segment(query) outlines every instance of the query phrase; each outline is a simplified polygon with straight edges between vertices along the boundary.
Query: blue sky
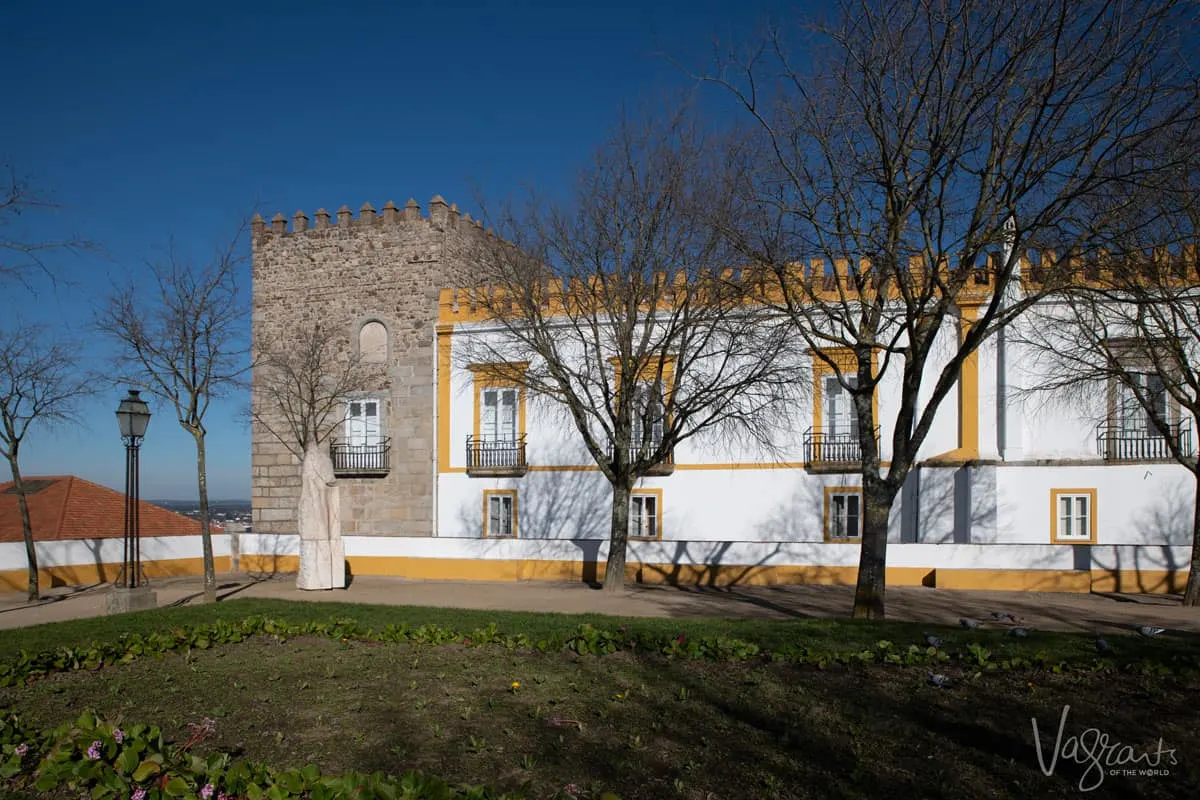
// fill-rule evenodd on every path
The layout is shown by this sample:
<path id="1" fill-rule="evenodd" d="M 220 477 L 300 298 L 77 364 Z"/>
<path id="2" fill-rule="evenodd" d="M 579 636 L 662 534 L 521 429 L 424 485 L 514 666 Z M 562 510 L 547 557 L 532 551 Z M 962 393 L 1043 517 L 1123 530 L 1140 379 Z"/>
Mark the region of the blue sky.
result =
<path id="1" fill-rule="evenodd" d="M 7 320 L 47 323 L 76 338 L 88 367 L 102 367 L 109 350 L 86 326 L 113 282 L 146 273 L 146 263 L 172 239 L 181 254 L 200 260 L 231 236 L 240 216 L 258 203 L 267 215 L 383 203 L 415 197 L 424 208 L 435 193 L 477 215 L 476 192 L 496 203 L 527 185 L 552 194 L 561 191 L 619 117 L 621 109 L 669 97 L 691 85 L 677 61 L 708 64 L 714 42 L 748 37 L 774 8 L 768 1 L 725 3 L 705 1 L 634 4 L 281 3 L 9 3 L 0 8 L 0 61 L 7 76 L 0 131 L 0 157 L 61 205 L 56 213 L 21 217 L 21 232 L 32 240 L 56 240 L 71 232 L 100 244 L 102 251 L 54 257 L 59 286 L 39 281 L 34 294 L 12 285 L 0 285 L 0 312 Z M 74 474 L 120 489 L 124 459 L 113 412 L 123 391 L 108 389 L 81 407 L 80 424 L 30 432 L 21 457 L 24 474 Z M 194 446 L 168 409 L 156 403 L 143 452 L 143 497 L 195 498 Z M 209 487 L 213 499 L 249 497 L 249 425 L 242 415 L 247 398 L 235 396 L 215 405 L 209 415 Z"/>

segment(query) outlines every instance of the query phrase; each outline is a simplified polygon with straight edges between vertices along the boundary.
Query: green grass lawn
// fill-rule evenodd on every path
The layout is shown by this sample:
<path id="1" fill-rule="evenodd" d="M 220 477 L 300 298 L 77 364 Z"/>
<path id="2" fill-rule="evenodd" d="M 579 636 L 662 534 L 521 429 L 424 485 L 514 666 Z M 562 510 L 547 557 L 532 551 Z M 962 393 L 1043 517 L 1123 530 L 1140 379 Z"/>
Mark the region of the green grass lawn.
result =
<path id="1" fill-rule="evenodd" d="M 144 634 L 221 620 L 238 621 L 256 614 L 294 623 L 351 618 L 363 626 L 380 630 L 390 624 L 435 625 L 463 632 L 484 628 L 493 622 L 506 634 L 524 633 L 532 639 L 561 643 L 582 624 L 675 636 L 682 633 L 692 638 L 722 635 L 752 642 L 765 649 L 776 650 L 781 644 L 800 641 L 816 652 L 845 652 L 872 647 L 880 638 L 906 644 L 922 642 L 925 632 L 941 636 L 948 646 L 970 642 L 983 643 L 999 657 L 1043 651 L 1056 661 L 1092 661 L 1096 654 L 1094 639 L 1085 635 L 1036 631 L 1028 640 L 1008 637 L 1002 628 L 972 631 L 906 622 L 862 622 L 845 619 L 799 619 L 795 620 L 622 618 L 594 614 L 580 615 L 290 601 L 269 599 L 230 599 L 214 605 L 197 605 L 39 625 L 0 632 L 0 660 L 8 659 L 22 650 L 38 652 L 64 646 L 77 647 L 116 640 L 124 633 Z M 1177 636 L 1148 639 L 1131 637 L 1109 637 L 1120 653 L 1165 659 L 1177 653 L 1200 657 L 1200 636 Z"/>
<path id="2" fill-rule="evenodd" d="M 1092 728 L 1144 753 L 1161 739 L 1177 760 L 1167 777 L 1107 776 L 1087 797 L 1200 797 L 1200 733 L 1195 700 L 1200 683 L 1195 677 L 1151 677 L 1124 672 L 1056 673 L 1034 670 L 975 674 L 955 666 L 937 667 L 954 681 L 948 689 L 930 686 L 928 667 L 877 666 L 829 669 L 759 661 L 717 663 L 626 652 L 603 656 L 452 645 L 373 644 L 306 637 L 283 641 L 258 636 L 242 643 L 135 661 L 129 665 L 55 675 L 18 688 L 0 689 L 0 705 L 45 728 L 74 718 L 83 707 L 129 721 L 159 724 L 176 741 L 186 738 L 188 723 L 215 718 L 217 734 L 202 745 L 285 768 L 316 762 L 327 772 L 421 769 L 455 782 L 525 790 L 529 798 L 549 798 L 572 783 L 587 798 L 606 790 L 633 799 L 874 798 L 1078 797 L 1085 767 L 1060 758 L 1052 777 L 1039 770 L 1030 718 L 1037 717 L 1047 758 L 1051 755 L 1063 707 L 1071 706 L 1063 740 Z M 836 621 L 617 620 L 612 618 L 245 600 L 4 632 L 2 659 L 22 648 L 34 650 L 113 639 L 126 630 L 147 633 L 182 625 L 261 614 L 296 622 L 349 617 L 366 626 L 437 624 L 463 633 L 495 622 L 503 632 L 562 642 L 581 622 L 668 634 L 734 636 L 768 648 L 800 640 L 817 651 L 843 652 L 866 648 L 885 638 L 907 647 L 932 627 Z M 1079 663 L 1095 658 L 1093 640 L 1079 635 L 1034 633 L 1027 639 L 1012 639 L 995 632 L 937 631 L 952 648 L 981 642 L 998 655 L 1043 651 Z M 1196 638 L 1157 640 L 1124 637 L 1112 643 L 1123 656 L 1161 658 L 1200 652 Z"/>

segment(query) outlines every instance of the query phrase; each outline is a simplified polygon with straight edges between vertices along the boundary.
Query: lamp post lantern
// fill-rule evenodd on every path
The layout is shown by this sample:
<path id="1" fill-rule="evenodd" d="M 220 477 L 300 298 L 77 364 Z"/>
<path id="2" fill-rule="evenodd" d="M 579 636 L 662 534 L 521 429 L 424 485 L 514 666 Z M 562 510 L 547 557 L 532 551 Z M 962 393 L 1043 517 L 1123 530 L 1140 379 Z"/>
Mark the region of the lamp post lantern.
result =
<path id="1" fill-rule="evenodd" d="M 124 520 L 123 555 L 122 566 L 114 587 L 125 590 L 136 590 L 146 584 L 142 573 L 140 553 L 139 484 L 139 449 L 151 416 L 147 403 L 140 398 L 138 390 L 130 389 L 127 396 L 121 400 L 116 413 L 121 436 L 126 448 L 125 502 Z M 134 610 L 127 607 L 120 610 Z"/>

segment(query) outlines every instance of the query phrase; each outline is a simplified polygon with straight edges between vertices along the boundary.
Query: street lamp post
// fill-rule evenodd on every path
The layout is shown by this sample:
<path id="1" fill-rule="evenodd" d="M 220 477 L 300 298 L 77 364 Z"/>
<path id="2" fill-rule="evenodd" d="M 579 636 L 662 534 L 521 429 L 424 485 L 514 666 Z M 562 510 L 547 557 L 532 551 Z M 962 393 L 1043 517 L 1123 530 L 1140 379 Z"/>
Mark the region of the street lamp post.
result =
<path id="1" fill-rule="evenodd" d="M 138 390 L 130 389 L 127 396 L 121 400 L 116 413 L 121 436 L 126 449 L 125 498 L 122 566 L 109 597 L 108 613 L 118 613 L 156 607 L 156 599 L 146 583 L 141 565 L 139 503 L 139 449 L 147 428 L 151 414 L 145 401 L 140 398 Z"/>

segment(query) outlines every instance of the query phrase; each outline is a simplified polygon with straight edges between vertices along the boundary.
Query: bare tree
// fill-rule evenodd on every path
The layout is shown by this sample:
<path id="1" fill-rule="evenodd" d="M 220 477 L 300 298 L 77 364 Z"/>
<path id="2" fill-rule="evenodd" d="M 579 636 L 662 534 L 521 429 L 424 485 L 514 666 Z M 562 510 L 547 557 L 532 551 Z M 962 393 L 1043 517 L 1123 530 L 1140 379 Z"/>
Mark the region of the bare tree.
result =
<path id="1" fill-rule="evenodd" d="M 1183 605 L 1200 606 L 1200 458 L 1192 438 L 1200 417 L 1200 262 L 1196 259 L 1200 242 L 1200 129 L 1173 136 L 1151 148 L 1153 156 L 1176 166 L 1143 183 L 1119 183 L 1096 199 L 1097 209 L 1114 221 L 1106 249 L 1077 258 L 1074 280 L 1061 292 L 1035 307 L 1019 327 L 1021 343 L 1032 349 L 1038 367 L 1033 393 L 1053 395 L 1077 410 L 1094 412 L 1100 423 L 1097 445 L 1102 456 L 1111 460 L 1175 460 L 1192 474 L 1197 488 L 1192 517 L 1191 558 Z"/>
<path id="2" fill-rule="evenodd" d="M 309 447 L 325 443 L 344 421 L 346 401 L 366 389 L 387 389 L 387 377 L 384 365 L 364 361 L 353 350 L 349 341 L 338 329 L 322 325 L 318 322 L 298 331 L 262 331 L 256 343 L 252 419 L 270 433 L 301 461 Z"/>
<path id="3" fill-rule="evenodd" d="M 7 330 L 0 330 L 0 453 L 8 462 L 20 513 L 28 563 L 28 598 L 33 601 L 39 597 L 39 569 L 27 496 L 27 488 L 22 478 L 19 463 L 21 446 L 31 424 L 40 421 L 45 424 L 72 420 L 75 402 L 90 392 L 88 380 L 78 371 L 72 347 L 52 341 L 47 330 L 37 326 L 16 326 Z"/>
<path id="4" fill-rule="evenodd" d="M 30 288 L 33 274 L 39 272 L 54 282 L 58 279 L 47 261 L 48 254 L 57 250 L 75 251 L 92 248 L 94 244 L 76 236 L 48 241 L 36 241 L 18 229 L 17 219 L 30 214 L 55 211 L 59 207 L 46 195 L 36 190 L 27 179 L 20 177 L 12 166 L 4 165 L 5 176 L 0 183 L 0 284 L 13 281 Z"/>
<path id="5" fill-rule="evenodd" d="M 485 239 L 471 261 L 485 287 L 472 293 L 471 301 L 486 321 L 464 335 L 463 358 L 488 364 L 492 373 L 567 414 L 588 453 L 612 487 L 611 526 L 604 585 L 609 592 L 623 587 L 632 489 L 638 479 L 665 468 L 679 443 L 702 434 L 750 440 L 763 444 L 781 440 L 779 423 L 796 388 L 795 361 L 788 358 L 789 332 L 776 316 L 744 302 L 743 292 L 730 287 L 731 252 L 710 220 L 728 213 L 721 151 L 680 114 L 660 124 L 622 125 L 581 174 L 568 201 L 544 206 L 533 199 L 521 211 L 504 213 L 497 225 L 499 235 Z"/>
<path id="6" fill-rule="evenodd" d="M 1128 158 L 1148 140 L 1190 116 L 1190 81 L 1177 42 L 1190 23 L 1175 0 L 1055 0 L 1031 5 L 989 0 L 844 0 L 832 22 L 813 25 L 803 60 L 793 60 L 786 34 L 774 28 L 747 58 L 724 59 L 712 80 L 734 95 L 750 124 L 733 160 L 742 165 L 739 213 L 731 216 L 730 234 L 745 257 L 768 266 L 775 280 L 762 298 L 793 320 L 795 330 L 852 401 L 865 509 L 854 616 L 884 616 L 888 514 L 948 393 L 981 343 L 1060 281 L 1062 260 L 1049 255 L 1019 291 L 1018 267 L 1027 248 L 1057 248 L 1060 254 L 1094 243 L 1106 220 L 1094 218 L 1088 198 L 1116 181 L 1141 182 L 1162 165 Z M 884 376 L 898 372 L 899 392 L 885 399 L 894 409 L 889 466 L 883 470 L 874 398 Z"/>
<path id="7" fill-rule="evenodd" d="M 328 450 L 322 446 L 348 418 L 348 414 L 357 404 L 350 401 L 359 393 L 370 390 L 387 390 L 390 386 L 384 364 L 367 361 L 353 349 L 343 329 L 323 326 L 318 322 L 301 329 L 255 329 L 256 355 L 251 409 L 253 421 L 281 442 L 301 463 L 301 484 L 295 512 L 300 540 L 299 588 L 345 588 L 344 555 L 341 544 L 340 515 L 337 510 L 337 475 Z"/>
<path id="8" fill-rule="evenodd" d="M 145 293 L 134 280 L 114 291 L 96 318 L 96 327 L 120 346 L 120 380 L 145 386 L 147 390 L 172 405 L 180 425 L 195 441 L 206 602 L 216 602 L 216 580 L 210 527 L 206 458 L 206 415 L 213 399 L 242 384 L 241 376 L 248 367 L 245 324 L 247 317 L 239 286 L 245 256 L 240 250 L 245 226 L 206 263 L 198 264 L 180 257 L 172 245 L 164 262 L 149 265 L 154 278 L 153 290 Z"/>

